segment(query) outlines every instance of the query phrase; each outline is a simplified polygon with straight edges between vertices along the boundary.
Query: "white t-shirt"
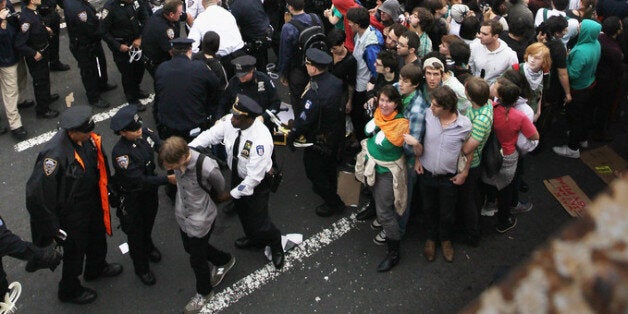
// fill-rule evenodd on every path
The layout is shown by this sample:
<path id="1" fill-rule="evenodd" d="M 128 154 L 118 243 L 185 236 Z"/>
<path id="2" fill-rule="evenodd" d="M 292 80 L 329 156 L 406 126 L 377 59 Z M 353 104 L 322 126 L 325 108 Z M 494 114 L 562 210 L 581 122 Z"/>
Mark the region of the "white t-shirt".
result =
<path id="1" fill-rule="evenodd" d="M 204 35 L 208 31 L 215 31 L 220 37 L 220 46 L 217 55 L 222 56 L 228 55 L 237 50 L 241 49 L 244 45 L 240 32 L 235 19 L 230 12 L 218 5 L 210 5 L 201 13 L 197 17 L 187 37 L 196 41 L 192 44 L 192 51 L 196 53 L 199 49 L 200 44 Z"/>

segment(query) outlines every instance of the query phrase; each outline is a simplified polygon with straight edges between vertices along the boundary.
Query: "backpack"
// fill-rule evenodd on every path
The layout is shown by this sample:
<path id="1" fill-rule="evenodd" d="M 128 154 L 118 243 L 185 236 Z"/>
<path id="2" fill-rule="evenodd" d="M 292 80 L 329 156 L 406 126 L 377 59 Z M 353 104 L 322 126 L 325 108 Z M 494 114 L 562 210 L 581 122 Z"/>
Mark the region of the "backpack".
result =
<path id="1" fill-rule="evenodd" d="M 327 52 L 328 48 L 326 44 L 326 36 L 324 32 L 324 25 L 318 23 L 316 15 L 310 12 L 310 17 L 312 21 L 312 25 L 307 25 L 299 21 L 292 19 L 289 23 L 296 27 L 299 32 L 298 43 L 298 49 L 297 56 L 301 66 L 305 63 L 305 52 L 310 48 L 317 48 L 323 51 Z"/>

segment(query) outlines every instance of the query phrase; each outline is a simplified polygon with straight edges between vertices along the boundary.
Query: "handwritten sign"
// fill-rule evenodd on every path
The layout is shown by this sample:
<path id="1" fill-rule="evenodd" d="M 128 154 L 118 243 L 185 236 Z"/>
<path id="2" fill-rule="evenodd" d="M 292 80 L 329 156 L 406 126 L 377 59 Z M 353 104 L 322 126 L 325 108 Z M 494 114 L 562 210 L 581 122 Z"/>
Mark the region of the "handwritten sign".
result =
<path id="1" fill-rule="evenodd" d="M 569 176 L 564 176 L 562 177 L 543 181 L 546 187 L 572 217 L 582 217 L 586 212 L 586 208 L 591 201 L 577 185 L 573 179 Z"/>

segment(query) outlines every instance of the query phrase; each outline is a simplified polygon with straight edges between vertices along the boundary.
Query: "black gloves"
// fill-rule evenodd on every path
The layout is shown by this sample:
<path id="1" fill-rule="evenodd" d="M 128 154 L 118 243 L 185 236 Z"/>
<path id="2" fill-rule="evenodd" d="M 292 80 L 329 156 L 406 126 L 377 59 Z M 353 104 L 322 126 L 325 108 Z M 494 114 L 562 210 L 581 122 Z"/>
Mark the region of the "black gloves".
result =
<path id="1" fill-rule="evenodd" d="M 26 272 L 34 272 L 41 269 L 48 268 L 52 271 L 54 271 L 61 261 L 63 256 L 61 252 L 56 249 L 56 242 L 52 242 L 49 246 L 42 248 L 34 247 L 34 251 L 33 258 L 29 260 L 26 266 Z"/>

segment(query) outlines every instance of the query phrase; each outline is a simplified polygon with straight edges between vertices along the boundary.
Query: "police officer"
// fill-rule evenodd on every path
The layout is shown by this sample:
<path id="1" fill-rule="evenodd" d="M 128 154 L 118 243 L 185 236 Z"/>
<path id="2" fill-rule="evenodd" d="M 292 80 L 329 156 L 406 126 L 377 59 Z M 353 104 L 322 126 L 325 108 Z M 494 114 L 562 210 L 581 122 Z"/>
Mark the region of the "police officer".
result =
<path id="1" fill-rule="evenodd" d="M 156 11 L 148 20 L 142 32 L 142 40 L 141 45 L 143 54 L 146 58 L 146 69 L 153 78 L 155 78 L 155 72 L 158 66 L 165 61 L 170 60 L 172 55 L 170 41 L 180 36 L 180 30 L 178 22 L 183 15 L 183 4 L 181 0 L 173 0 L 171 1 L 166 1 L 162 8 Z"/>
<path id="2" fill-rule="evenodd" d="M 254 56 L 257 60 L 257 69 L 265 73 L 268 60 L 268 50 L 274 30 L 270 24 L 269 19 L 264 10 L 262 2 L 258 0 L 235 0 L 230 6 L 230 13 L 234 16 L 239 28 L 249 54 Z"/>
<path id="3" fill-rule="evenodd" d="M 62 254 L 55 249 L 54 243 L 45 248 L 40 248 L 29 242 L 24 241 L 18 236 L 12 233 L 7 227 L 1 216 L 0 218 L 0 258 L 6 255 L 19 259 L 37 263 L 42 268 L 49 268 L 53 269 L 57 267 L 61 261 Z M 7 276 L 3 268 L 2 262 L 0 259 L 0 296 L 3 302 L 9 297 L 11 288 L 13 288 L 14 284 L 10 285 L 7 280 Z M 8 313 L 15 312 L 15 304 L 5 303 L 2 308 L 3 312 Z M 6 308 L 7 305 L 14 308 Z"/>
<path id="4" fill-rule="evenodd" d="M 141 49 L 140 51 L 142 29 L 148 18 L 148 8 L 145 7 L 145 2 L 140 0 L 110 0 L 105 5 L 101 11 L 100 33 L 112 52 L 113 58 L 116 65 L 121 74 L 122 85 L 128 103 L 137 107 L 140 112 L 146 110 L 146 105 L 140 103 L 139 99 L 147 98 L 148 94 L 140 90 L 140 86 L 144 73 L 144 64 L 141 58 Z"/>
<path id="5" fill-rule="evenodd" d="M 36 10 L 42 0 L 24 0 L 24 7 L 20 16 L 20 30 L 16 36 L 15 43 L 16 50 L 24 57 L 28 66 L 33 82 L 33 86 L 36 102 L 36 117 L 50 119 L 58 116 L 59 112 L 49 108 L 50 104 L 59 98 L 59 94 L 50 94 L 50 72 L 48 63 L 49 57 L 49 37 L 51 30 L 44 25 L 39 14 Z"/>
<path id="6" fill-rule="evenodd" d="M 108 78 L 106 60 L 101 42 L 101 36 L 99 32 L 99 19 L 96 15 L 96 10 L 88 0 L 64 0 L 63 6 L 65 19 L 70 43 L 70 50 L 77 61 L 80 71 L 81 78 L 90 105 L 99 108 L 106 108 L 110 106 L 109 102 L 101 98 L 101 93 L 115 89 L 117 85 L 108 83 Z"/>
<path id="7" fill-rule="evenodd" d="M 189 144 L 193 147 L 215 145 L 223 141 L 227 151 L 229 166 L 231 170 L 231 191 L 219 196 L 220 201 L 233 200 L 235 211 L 238 215 L 246 236 L 235 240 L 235 246 L 242 249 L 249 248 L 258 248 L 270 245 L 273 265 L 278 269 L 284 266 L 284 254 L 281 242 L 281 234 L 278 228 L 271 221 L 268 212 L 268 204 L 270 193 L 270 180 L 268 173 L 272 167 L 273 140 L 269 131 L 256 117 L 262 114 L 262 109 L 254 100 L 243 94 L 238 94 L 232 108 L 232 114 L 224 117 L 211 128 L 201 134 Z"/>
<path id="8" fill-rule="evenodd" d="M 231 62 L 234 66 L 236 70 L 236 75 L 230 79 L 226 93 L 227 97 L 227 104 L 233 104 L 238 94 L 244 94 L 255 100 L 263 110 L 262 116 L 266 125 L 272 130 L 274 126 L 265 110 L 268 110 L 275 114 L 279 112 L 281 102 L 274 84 L 270 78 L 266 73 L 256 70 L 256 59 L 248 54 L 234 59 Z"/>
<path id="9" fill-rule="evenodd" d="M 208 68 L 204 62 L 197 60 L 191 60 L 192 52 L 191 48 L 193 40 L 182 38 L 172 39 L 173 59 L 161 64 L 155 74 L 155 101 L 153 111 L 159 135 L 163 140 L 174 135 L 182 137 L 188 142 L 201 131 L 209 127 L 209 115 L 211 111 L 209 100 L 211 95 L 218 87 L 218 80 L 214 73 Z"/>
<path id="10" fill-rule="evenodd" d="M 34 244 L 40 247 L 48 246 L 60 234 L 67 234 L 63 247 L 64 251 L 62 277 L 59 284 L 58 297 L 62 302 L 85 304 L 93 302 L 97 296 L 94 290 L 82 286 L 78 278 L 83 272 L 84 281 L 91 281 L 101 277 L 111 277 L 119 275 L 123 270 L 120 264 L 106 262 L 107 245 L 104 233 L 112 235 L 107 187 L 109 176 L 108 162 L 102 147 L 101 137 L 93 132 L 95 125 L 91 117 L 93 112 L 89 106 L 79 105 L 66 110 L 61 116 L 59 123 L 60 129 L 52 138 L 38 155 L 33 171 L 26 185 L 26 206 L 30 214 L 32 237 Z M 84 272 L 84 259 L 86 259 Z"/>
<path id="11" fill-rule="evenodd" d="M 342 81 L 337 78 L 327 71 L 327 66 L 332 62 L 332 58 L 327 53 L 315 48 L 311 48 L 306 51 L 306 66 L 310 81 L 303 95 L 303 111 L 300 116 L 296 118 L 295 125 L 288 137 L 288 146 L 294 151 L 294 140 L 304 135 L 308 143 L 315 144 L 306 148 L 303 157 L 306 175 L 313 185 L 314 192 L 318 194 L 325 202 L 316 208 L 316 214 L 324 217 L 343 212 L 345 205 L 337 193 L 337 158 L 339 147 L 344 138 L 344 105 L 341 101 L 342 91 Z"/>
<path id="12" fill-rule="evenodd" d="M 61 18 L 56 9 L 57 7 L 57 0 L 42 0 L 40 5 L 37 10 L 41 17 L 44 24 L 51 29 L 49 53 L 49 59 L 50 71 L 69 71 L 70 66 L 61 62 L 59 59 L 59 42 L 60 24 Z"/>
<path id="13" fill-rule="evenodd" d="M 153 273 L 149 267 L 149 260 L 154 263 L 161 261 L 161 254 L 152 241 L 151 235 L 158 207 L 158 186 L 168 184 L 168 177 L 164 175 L 155 175 L 155 167 L 154 152 L 159 150 L 161 141 L 153 131 L 142 126 L 142 121 L 137 112 L 137 108 L 133 105 L 129 105 L 122 108 L 112 117 L 110 127 L 116 134 L 121 136 L 112 151 L 112 158 L 115 171 L 115 182 L 120 188 L 123 198 L 123 203 L 118 209 L 117 215 L 120 219 L 123 231 L 127 234 L 130 252 L 135 271 L 142 283 L 149 285 L 155 284 L 156 280 Z M 174 173 L 171 177 L 171 183 L 175 184 Z"/>

